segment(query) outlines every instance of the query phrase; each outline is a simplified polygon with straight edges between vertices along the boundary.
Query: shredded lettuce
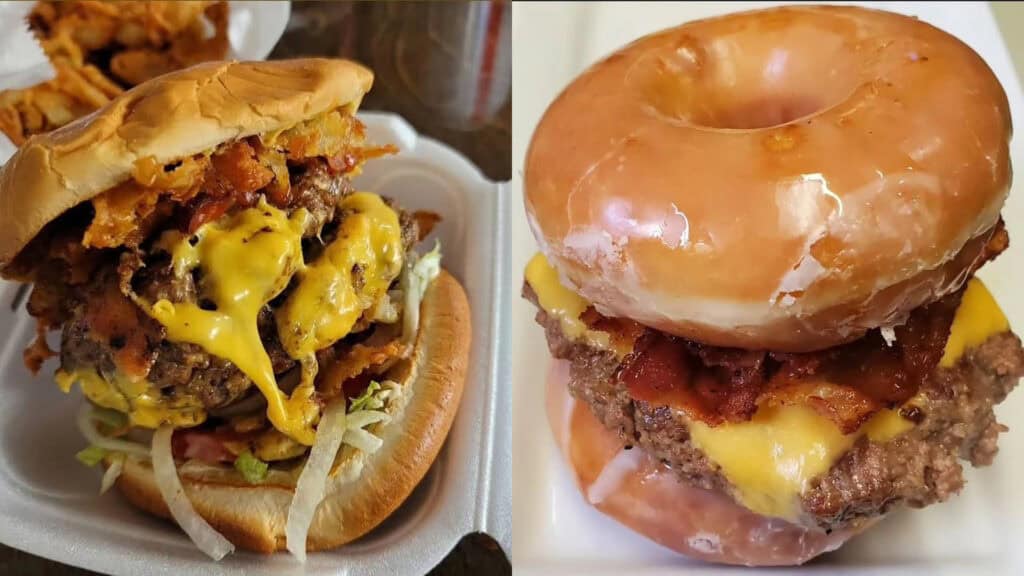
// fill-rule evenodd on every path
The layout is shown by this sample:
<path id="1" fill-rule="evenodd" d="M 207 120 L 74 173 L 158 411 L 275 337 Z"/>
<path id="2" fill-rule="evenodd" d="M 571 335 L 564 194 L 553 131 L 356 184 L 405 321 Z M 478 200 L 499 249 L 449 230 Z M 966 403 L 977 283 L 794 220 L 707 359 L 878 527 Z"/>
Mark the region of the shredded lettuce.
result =
<path id="1" fill-rule="evenodd" d="M 234 462 L 234 466 L 237 471 L 241 473 L 245 480 L 251 484 L 258 484 L 263 482 L 267 475 L 269 467 L 267 463 L 254 456 L 250 451 L 246 450 L 237 456 Z"/>
<path id="2" fill-rule="evenodd" d="M 368 454 L 372 453 L 379 449 L 383 442 L 379 437 L 364 429 L 372 424 L 389 422 L 392 418 L 382 410 L 397 386 L 394 382 L 386 381 L 382 384 L 376 381 L 371 381 L 367 388 L 358 397 L 350 399 L 346 428 L 343 439 L 343 443 L 354 447 Z"/>
<path id="3" fill-rule="evenodd" d="M 402 340 L 406 345 L 414 342 L 418 330 L 420 303 L 430 283 L 439 275 L 441 258 L 440 244 L 438 240 L 432 250 L 417 259 L 410 258 L 406 263 L 400 278 L 400 286 L 404 296 L 403 311 L 403 329 Z"/>
<path id="4" fill-rule="evenodd" d="M 75 457 L 86 466 L 93 467 L 100 463 L 109 452 L 100 446 L 91 445 L 86 448 L 78 452 Z"/>
<path id="5" fill-rule="evenodd" d="M 381 383 L 372 380 L 362 394 L 354 398 L 350 398 L 350 404 L 348 410 L 349 413 L 365 410 L 378 410 L 384 407 L 383 400 L 376 396 L 381 390 Z"/>

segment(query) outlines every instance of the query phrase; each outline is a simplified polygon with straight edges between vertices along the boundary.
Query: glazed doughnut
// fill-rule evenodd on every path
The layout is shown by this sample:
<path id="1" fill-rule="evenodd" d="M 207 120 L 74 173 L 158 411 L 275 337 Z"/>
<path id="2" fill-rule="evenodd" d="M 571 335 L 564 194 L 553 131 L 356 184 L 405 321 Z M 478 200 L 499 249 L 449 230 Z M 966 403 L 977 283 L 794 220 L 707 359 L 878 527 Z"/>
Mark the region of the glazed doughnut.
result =
<path id="1" fill-rule="evenodd" d="M 836 550 L 851 537 L 873 524 L 877 518 L 865 521 L 852 530 L 840 530 L 827 534 L 821 531 L 799 527 L 783 520 L 758 515 L 737 504 L 728 495 L 682 484 L 673 472 L 637 447 L 625 450 L 620 439 L 605 428 L 583 403 L 574 401 L 566 385 L 569 369 L 567 362 L 555 360 L 551 367 L 547 389 L 547 406 L 549 421 L 558 444 L 569 464 L 581 493 L 589 504 L 637 532 L 673 550 L 694 558 L 711 562 L 752 566 L 777 566 L 801 564 L 825 552 Z"/>
<path id="2" fill-rule="evenodd" d="M 599 61 L 564 90 L 538 125 L 525 162 L 525 202 L 533 233 L 566 282 L 606 315 L 628 317 L 655 328 L 707 344 L 790 351 L 822 349 L 857 338 L 870 328 L 900 324 L 911 310 L 961 287 L 999 217 L 1010 183 L 1008 144 L 1011 128 L 1007 98 L 995 76 L 979 56 L 961 41 L 919 19 L 855 7 L 800 6 L 735 14 L 693 22 L 640 39 Z"/>

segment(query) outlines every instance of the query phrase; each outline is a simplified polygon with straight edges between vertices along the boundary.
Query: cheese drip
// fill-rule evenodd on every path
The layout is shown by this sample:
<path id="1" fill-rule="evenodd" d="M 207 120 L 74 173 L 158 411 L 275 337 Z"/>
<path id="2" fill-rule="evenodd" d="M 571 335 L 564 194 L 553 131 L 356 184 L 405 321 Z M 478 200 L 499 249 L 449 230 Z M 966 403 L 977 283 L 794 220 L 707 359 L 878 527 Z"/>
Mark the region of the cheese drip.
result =
<path id="1" fill-rule="evenodd" d="M 314 436 L 313 426 L 320 413 L 309 390 L 296 389 L 290 398 L 278 388 L 271 361 L 260 338 L 257 323 L 259 311 L 287 286 L 293 274 L 303 267 L 301 240 L 309 215 L 305 209 L 296 210 L 290 218 L 282 211 L 261 200 L 259 205 L 201 227 L 195 234 L 194 243 L 180 233 L 168 232 L 160 241 L 171 250 L 175 272 L 181 276 L 198 267 L 202 274 L 199 289 L 203 299 L 212 302 L 214 309 L 208 310 L 193 302 L 174 303 L 163 299 L 151 305 L 140 302 L 144 309 L 166 328 L 169 341 L 195 343 L 211 354 L 229 360 L 251 379 L 268 401 L 267 414 L 274 427 L 305 445 L 312 444 Z"/>
<path id="2" fill-rule="evenodd" d="M 300 360 L 311 357 L 314 353 L 348 335 L 360 317 L 378 301 L 401 271 L 403 260 L 401 229 L 397 213 L 375 194 L 359 192 L 343 198 L 340 207 L 344 215 L 335 240 L 326 247 L 316 260 L 299 273 L 300 281 L 275 314 L 282 344 L 291 357 Z"/>
<path id="3" fill-rule="evenodd" d="M 794 520 L 799 511 L 799 498 L 812 479 L 826 472 L 861 437 L 867 435 L 873 442 L 885 442 L 912 428 L 912 423 L 900 416 L 897 411 L 884 409 L 877 413 L 863 426 L 852 434 L 844 435 L 831 420 L 804 406 L 763 407 L 748 421 L 711 427 L 700 421 L 689 421 L 690 440 L 713 462 L 718 465 L 733 487 L 740 503 L 758 514 Z"/>
<path id="4" fill-rule="evenodd" d="M 401 229 L 397 214 L 376 194 L 358 192 L 343 198 L 340 207 L 344 215 L 335 240 L 328 245 L 314 262 L 299 273 L 299 282 L 276 313 L 279 337 L 286 352 L 301 363 L 301 380 L 292 396 L 312 397 L 318 366 L 315 356 L 316 351 L 331 345 L 349 334 L 359 318 L 383 296 L 402 268 Z"/>
<path id="5" fill-rule="evenodd" d="M 375 194 L 360 192 L 346 197 L 339 205 L 344 215 L 336 237 L 310 266 L 303 264 L 302 237 L 309 215 L 303 208 L 289 216 L 262 200 L 258 206 L 201 227 L 192 239 L 176 232 L 166 233 L 159 244 L 171 253 L 175 273 L 183 276 L 198 268 L 202 274 L 199 287 L 200 303 L 160 301 L 150 304 L 140 301 L 143 308 L 166 328 L 169 341 L 195 343 L 211 354 L 231 361 L 252 380 L 268 401 L 267 416 L 275 428 L 303 445 L 311 445 L 315 437 L 314 427 L 320 415 L 314 384 L 318 369 L 315 353 L 349 334 L 366 310 L 375 305 L 401 271 L 403 258 L 401 229 L 397 213 Z M 287 396 L 278 388 L 272 364 L 259 335 L 258 316 L 261 310 L 287 287 L 295 275 L 300 279 L 276 313 L 278 335 L 286 351 L 301 364 L 300 384 Z"/>
<path id="6" fill-rule="evenodd" d="M 710 427 L 700 422 L 690 422 L 691 440 L 719 467 L 733 486 L 739 502 L 759 514 L 792 519 L 799 513 L 799 499 L 813 479 L 827 472 L 860 437 L 867 436 L 872 442 L 886 442 L 913 428 L 913 424 L 899 415 L 898 410 L 883 409 L 877 413 L 860 429 L 844 436 L 831 421 L 804 405 L 760 409 L 750 421 Z M 990 337 L 1009 330 L 1009 322 L 980 279 L 971 279 L 955 314 L 940 367 L 951 367 L 959 361 L 966 350 L 981 344 Z M 904 405 L 923 407 L 927 414 L 927 401 L 923 394 L 919 394 Z"/>
<path id="7" fill-rule="evenodd" d="M 758 514 L 794 520 L 799 513 L 800 497 L 813 479 L 825 473 L 862 437 L 879 443 L 891 440 L 913 428 L 913 423 L 900 416 L 898 410 L 882 409 L 852 434 L 845 435 L 828 419 L 806 406 L 761 407 L 749 421 L 723 424 L 711 427 L 697 420 L 689 421 L 690 440 L 718 467 L 734 488 L 734 494 L 740 503 Z M 976 278 L 969 281 L 961 302 L 955 314 L 940 367 L 953 367 L 966 351 L 993 336 L 1009 330 L 1009 322 L 983 283 Z M 537 294 L 540 306 L 549 314 L 559 319 L 565 334 L 574 339 L 588 336 L 580 315 L 590 304 L 560 283 L 556 272 L 542 255 L 538 254 L 530 261 L 526 271 L 526 279 Z M 903 405 L 927 408 L 927 401 L 923 394 L 919 394 Z"/>
<path id="8" fill-rule="evenodd" d="M 163 425 L 182 427 L 195 426 L 205 421 L 206 413 L 201 402 L 192 395 L 180 394 L 170 397 L 165 396 L 147 381 L 143 380 L 134 381 L 117 374 L 109 381 L 98 374 L 96 370 L 91 368 L 80 368 L 70 371 L 58 370 L 55 375 L 55 380 L 61 390 L 67 393 L 75 382 L 79 383 L 84 395 L 95 404 L 127 414 L 131 425 L 155 429 Z"/>
<path id="9" fill-rule="evenodd" d="M 581 315 L 591 304 L 561 283 L 557 272 L 542 253 L 536 253 L 527 264 L 525 275 L 527 281 L 536 294 L 539 305 L 547 314 L 558 320 L 565 335 L 572 339 L 583 339 L 593 346 L 604 349 L 609 348 L 610 338 L 608 333 L 589 329 L 581 319 Z"/>
<path id="10" fill-rule="evenodd" d="M 984 284 L 977 278 L 972 278 L 969 282 L 953 320 L 950 335 L 946 343 L 943 356 L 940 362 L 940 367 L 953 367 L 967 350 L 980 345 L 993 335 L 1010 330 L 1009 322 L 992 295 Z"/>

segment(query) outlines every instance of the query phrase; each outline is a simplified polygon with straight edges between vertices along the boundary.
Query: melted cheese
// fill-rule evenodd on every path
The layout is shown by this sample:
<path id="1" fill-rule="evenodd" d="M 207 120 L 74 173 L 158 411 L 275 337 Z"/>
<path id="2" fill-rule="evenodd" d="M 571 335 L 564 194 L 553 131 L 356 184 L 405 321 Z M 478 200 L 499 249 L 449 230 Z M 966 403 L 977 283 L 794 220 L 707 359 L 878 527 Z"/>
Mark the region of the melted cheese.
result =
<path id="1" fill-rule="evenodd" d="M 359 318 L 385 295 L 389 286 L 401 271 L 403 260 L 401 229 L 397 214 L 377 195 L 361 192 L 345 197 L 340 206 L 346 213 L 335 240 L 327 246 L 316 260 L 299 273 L 300 281 L 276 313 L 278 331 L 285 350 L 295 359 L 304 359 L 348 335 Z"/>
<path id="2" fill-rule="evenodd" d="M 899 410 L 882 409 L 858 430 L 848 435 L 842 434 L 833 422 L 805 405 L 761 408 L 750 421 L 710 427 L 699 421 L 690 422 L 691 441 L 719 468 L 735 489 L 736 498 L 748 508 L 762 515 L 793 519 L 799 512 L 799 498 L 814 478 L 827 472 L 858 439 L 865 436 L 871 441 L 880 443 L 891 440 L 913 428 L 913 423 L 899 415 Z M 996 302 L 980 280 L 971 279 L 956 313 L 940 366 L 951 367 L 962 357 L 964 351 L 982 343 L 991 336 L 1009 330 L 1009 323 Z M 526 267 L 526 279 L 537 295 L 539 305 L 550 315 L 559 319 L 564 333 L 574 340 L 585 336 L 594 345 L 593 334 L 579 317 L 590 304 L 560 283 L 557 272 L 542 254 L 536 254 Z M 903 406 L 924 406 L 928 400 L 920 393 Z M 597 344 L 607 346 L 607 338 Z"/>
<path id="3" fill-rule="evenodd" d="M 275 428 L 301 444 L 312 445 L 315 435 L 314 426 L 320 415 L 313 384 L 318 370 L 315 353 L 347 335 L 363 314 L 384 297 L 390 284 L 401 272 L 404 257 L 398 215 L 377 195 L 361 192 L 345 197 L 340 206 L 345 213 L 336 238 L 309 267 L 303 263 L 302 236 L 309 214 L 301 209 L 289 216 L 266 202 L 200 228 L 192 240 L 179 233 L 166 233 L 159 244 L 171 253 L 176 274 L 184 275 L 197 268 L 202 272 L 199 288 L 203 299 L 213 303 L 213 309 L 205 309 L 196 303 L 174 303 L 167 300 L 139 304 L 166 328 L 169 341 L 195 343 L 211 354 L 231 361 L 254 382 L 268 401 L 267 416 Z M 257 322 L 259 312 L 286 288 L 296 274 L 300 280 L 276 313 L 278 333 L 285 350 L 301 364 L 301 381 L 288 397 L 277 386 L 272 364 L 260 337 Z"/>
<path id="4" fill-rule="evenodd" d="M 309 213 L 298 209 L 290 218 L 282 211 L 261 201 L 259 206 L 241 211 L 234 215 L 203 226 L 195 233 L 195 245 L 180 234 L 174 234 L 161 240 L 170 246 L 176 272 L 185 273 L 198 267 L 202 274 L 199 288 L 204 298 L 212 302 L 215 309 L 207 310 L 192 302 L 174 303 L 164 299 L 150 305 L 140 302 L 150 315 L 166 327 L 169 341 L 195 343 L 211 354 L 231 361 L 254 382 L 268 402 L 267 414 L 274 427 L 304 444 L 311 445 L 314 437 L 313 425 L 319 415 L 319 409 L 310 394 L 294 393 L 290 399 L 277 386 L 271 361 L 262 344 L 257 325 L 257 318 L 261 309 L 287 286 L 293 274 L 303 267 L 301 237 Z"/>
<path id="5" fill-rule="evenodd" d="M 910 429 L 913 425 L 893 410 L 884 410 L 878 413 L 856 433 L 843 435 L 832 421 L 806 406 L 782 406 L 760 409 L 750 421 L 710 427 L 699 421 L 689 422 L 691 440 L 710 460 L 716 464 L 734 487 L 739 502 L 758 514 L 793 519 L 799 511 L 799 497 L 812 479 L 828 471 L 841 455 L 847 451 L 860 436 L 867 435 L 872 441 L 884 442 Z"/>
<path id="6" fill-rule="evenodd" d="M 738 501 L 759 514 L 792 519 L 799 511 L 799 498 L 812 480 L 830 469 L 858 438 L 866 435 L 872 442 L 886 442 L 911 429 L 914 424 L 899 415 L 898 410 L 881 410 L 853 434 L 842 435 L 832 422 L 806 406 L 760 409 L 749 422 L 709 427 L 699 422 L 690 423 L 691 439 L 721 470 L 734 487 Z M 991 336 L 1009 330 L 1009 323 L 990 293 L 978 279 L 972 279 L 955 316 L 940 367 L 953 366 L 967 349 L 979 345 Z M 904 405 L 926 407 L 927 398 L 920 393 Z"/>
<path id="7" fill-rule="evenodd" d="M 1009 322 L 990 292 L 980 280 L 973 278 L 969 282 L 959 307 L 956 312 L 949 337 L 946 344 L 943 357 L 940 362 L 940 367 L 953 367 L 966 350 L 981 344 L 991 336 L 1009 330 Z"/>
<path id="8" fill-rule="evenodd" d="M 561 283 L 557 272 L 542 253 L 537 253 L 530 259 L 525 272 L 526 280 L 537 295 L 538 304 L 548 315 L 558 320 L 565 335 L 571 339 L 583 338 L 591 345 L 605 349 L 609 347 L 610 337 L 606 332 L 590 330 L 581 319 L 581 315 L 591 304 Z"/>
<path id="9" fill-rule="evenodd" d="M 59 370 L 55 376 L 56 383 L 65 393 L 69 392 L 73 383 L 78 382 L 85 396 L 97 405 L 127 414 L 131 425 L 155 429 L 165 424 L 180 427 L 195 426 L 205 421 L 206 413 L 200 401 L 191 395 L 179 394 L 173 397 L 167 397 L 145 380 L 135 381 L 119 376 L 113 377 L 113 382 L 109 382 L 98 374 L 94 369 L 79 369 L 74 371 Z"/>

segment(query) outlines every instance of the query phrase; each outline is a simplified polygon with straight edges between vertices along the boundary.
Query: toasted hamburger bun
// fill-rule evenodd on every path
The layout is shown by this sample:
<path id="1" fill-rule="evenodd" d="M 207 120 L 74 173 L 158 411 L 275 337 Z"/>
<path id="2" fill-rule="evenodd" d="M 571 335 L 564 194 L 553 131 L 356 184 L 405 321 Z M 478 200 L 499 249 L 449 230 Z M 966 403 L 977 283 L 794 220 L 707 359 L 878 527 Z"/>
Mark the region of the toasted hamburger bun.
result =
<path id="1" fill-rule="evenodd" d="M 449 431 L 462 396 L 471 339 L 470 308 L 463 288 L 450 274 L 443 270 L 427 291 L 422 302 L 419 331 L 412 356 L 390 372 L 388 377 L 402 385 L 404 404 L 388 410 L 393 420 L 372 430 L 384 441 L 380 449 L 369 455 L 348 447 L 333 474 L 308 534 L 307 549 L 311 551 L 338 547 L 367 533 L 385 519 L 409 496 L 436 458 Z M 262 485 L 250 485 L 233 468 L 208 466 L 208 470 L 179 471 L 182 483 L 195 510 L 236 546 L 266 554 L 285 549 L 285 526 L 294 486 L 269 479 Z M 116 484 L 130 503 L 152 514 L 170 519 L 170 513 L 158 489 L 150 463 L 128 459 Z"/>
<path id="2" fill-rule="evenodd" d="M 31 138 L 0 170 L 0 269 L 4 268 L 45 225 L 70 208 L 95 197 L 130 178 L 139 160 L 152 158 L 162 165 L 204 152 L 228 141 L 286 128 L 330 110 L 345 106 L 356 109 L 373 82 L 373 72 L 351 61 L 328 59 L 302 59 L 270 62 L 209 62 L 156 78 L 129 91 L 100 110 L 52 132 Z"/>

